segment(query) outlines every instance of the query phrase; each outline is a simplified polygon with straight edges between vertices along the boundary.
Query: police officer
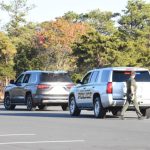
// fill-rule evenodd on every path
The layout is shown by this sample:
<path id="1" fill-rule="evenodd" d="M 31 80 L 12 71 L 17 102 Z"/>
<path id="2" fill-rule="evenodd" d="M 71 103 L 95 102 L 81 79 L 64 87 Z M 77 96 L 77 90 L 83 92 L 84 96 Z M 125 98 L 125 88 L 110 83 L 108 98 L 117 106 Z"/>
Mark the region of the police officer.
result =
<path id="1" fill-rule="evenodd" d="M 124 105 L 122 110 L 121 113 L 121 117 L 122 121 L 124 118 L 124 114 L 128 108 L 131 103 L 135 106 L 135 109 L 138 116 L 138 119 L 142 119 L 142 115 L 139 108 L 136 98 L 136 93 L 137 87 L 135 79 L 134 80 L 136 73 L 133 71 L 132 70 L 130 77 L 127 81 L 127 99 L 125 105 Z"/>

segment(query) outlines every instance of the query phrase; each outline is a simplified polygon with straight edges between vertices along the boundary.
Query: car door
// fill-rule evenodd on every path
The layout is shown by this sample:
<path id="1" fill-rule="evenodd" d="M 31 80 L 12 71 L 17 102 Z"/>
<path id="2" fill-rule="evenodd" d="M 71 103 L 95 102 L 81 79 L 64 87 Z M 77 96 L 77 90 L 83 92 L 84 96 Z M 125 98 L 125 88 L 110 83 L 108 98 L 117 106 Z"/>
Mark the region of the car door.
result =
<path id="1" fill-rule="evenodd" d="M 77 88 L 77 97 L 76 101 L 79 107 L 89 107 L 87 105 L 89 104 L 87 103 L 89 100 L 89 93 L 90 95 L 88 88 L 88 83 L 89 83 L 92 72 L 88 72 L 85 76 L 81 82 L 81 83 Z"/>
<path id="2" fill-rule="evenodd" d="M 14 92 L 15 94 L 14 100 L 15 98 L 15 103 L 21 104 L 25 103 L 25 91 L 26 91 L 25 87 L 28 82 L 30 78 L 30 74 L 25 74 L 19 78 L 16 82 L 16 87 Z"/>
<path id="3" fill-rule="evenodd" d="M 88 94 L 88 99 L 86 100 L 86 104 L 87 103 L 89 107 L 93 107 L 93 97 L 94 93 L 95 93 L 99 92 L 97 90 L 98 83 L 97 80 L 98 82 L 99 71 L 93 71 L 91 75 L 91 77 L 89 81 L 88 86 L 86 88 L 88 92 L 87 96 Z"/>
<path id="4" fill-rule="evenodd" d="M 20 93 L 21 97 L 20 95 L 21 99 L 21 103 L 25 103 L 25 100 L 26 92 L 28 89 L 30 85 L 29 80 L 30 82 L 31 74 L 29 73 L 27 74 L 25 74 L 23 81 L 20 87 Z"/>
<path id="5" fill-rule="evenodd" d="M 11 91 L 12 102 L 17 103 L 19 103 L 20 99 L 20 95 L 21 97 L 20 92 L 20 87 L 23 81 L 24 75 L 25 74 L 21 74 L 17 79 L 15 82 L 14 86 Z"/>

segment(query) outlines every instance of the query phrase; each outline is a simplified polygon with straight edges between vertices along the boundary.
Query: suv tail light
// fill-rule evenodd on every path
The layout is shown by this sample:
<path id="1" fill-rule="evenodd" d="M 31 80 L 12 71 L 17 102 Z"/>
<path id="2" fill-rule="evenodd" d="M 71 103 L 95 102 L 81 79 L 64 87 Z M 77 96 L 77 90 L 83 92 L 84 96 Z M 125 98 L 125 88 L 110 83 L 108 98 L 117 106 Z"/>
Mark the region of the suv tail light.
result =
<path id="1" fill-rule="evenodd" d="M 107 94 L 112 94 L 112 82 L 108 82 L 107 85 L 107 89 L 106 90 Z"/>
<path id="2" fill-rule="evenodd" d="M 50 85 L 42 84 L 37 85 L 37 88 L 40 89 L 46 89 L 50 88 Z"/>
<path id="3" fill-rule="evenodd" d="M 73 84 L 67 84 L 66 86 L 67 90 L 69 90 L 75 85 Z"/>

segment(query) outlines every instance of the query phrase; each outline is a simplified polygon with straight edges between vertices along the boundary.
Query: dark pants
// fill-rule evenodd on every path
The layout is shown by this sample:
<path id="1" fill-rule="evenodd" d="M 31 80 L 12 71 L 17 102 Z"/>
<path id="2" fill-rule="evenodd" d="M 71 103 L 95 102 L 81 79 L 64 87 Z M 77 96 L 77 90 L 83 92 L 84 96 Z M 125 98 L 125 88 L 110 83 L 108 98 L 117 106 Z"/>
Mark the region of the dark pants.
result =
<path id="1" fill-rule="evenodd" d="M 122 109 L 121 114 L 121 116 L 124 116 L 124 114 L 128 108 L 131 103 L 134 105 L 136 112 L 138 116 L 139 117 L 143 116 L 142 115 L 140 111 L 139 106 L 137 102 L 136 98 L 133 100 L 132 100 L 129 98 L 127 98 L 126 102 Z"/>

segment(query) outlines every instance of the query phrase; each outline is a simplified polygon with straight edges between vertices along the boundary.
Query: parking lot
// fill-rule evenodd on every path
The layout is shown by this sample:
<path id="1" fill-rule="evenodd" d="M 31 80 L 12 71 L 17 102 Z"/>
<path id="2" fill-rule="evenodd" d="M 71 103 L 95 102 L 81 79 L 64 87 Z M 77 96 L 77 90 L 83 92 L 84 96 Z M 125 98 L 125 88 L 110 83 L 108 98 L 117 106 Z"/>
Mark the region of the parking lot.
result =
<path id="1" fill-rule="evenodd" d="M 119 150 L 124 150 L 128 149 L 135 150 L 133 149 L 140 150 L 150 149 L 150 119 L 138 120 L 136 116 L 135 112 L 126 112 L 126 120 L 121 120 L 117 117 L 112 116 L 111 113 L 107 113 L 106 119 L 95 119 L 92 111 L 82 111 L 81 115 L 78 117 L 71 118 L 68 111 L 64 111 L 59 107 L 50 107 L 45 111 L 41 111 L 37 110 L 33 112 L 27 111 L 25 106 L 17 106 L 14 111 L 6 111 L 2 105 L 0 105 L 0 149 L 3 150 L 40 150 L 59 150 L 57 149 L 66 150 L 101 150 L 99 149 L 106 150 L 112 149 Z"/>

